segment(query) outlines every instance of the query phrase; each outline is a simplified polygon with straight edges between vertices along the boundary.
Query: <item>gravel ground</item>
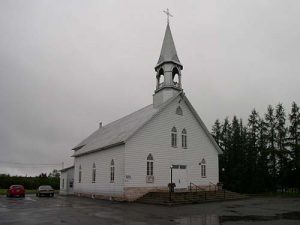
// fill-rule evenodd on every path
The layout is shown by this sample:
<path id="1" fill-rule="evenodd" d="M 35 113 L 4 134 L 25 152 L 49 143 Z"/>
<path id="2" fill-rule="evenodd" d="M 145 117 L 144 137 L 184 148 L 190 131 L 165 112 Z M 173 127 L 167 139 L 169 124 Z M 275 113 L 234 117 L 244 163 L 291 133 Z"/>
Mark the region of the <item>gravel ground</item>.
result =
<path id="1" fill-rule="evenodd" d="M 184 225 L 218 225 L 223 224 L 230 225 L 234 224 L 245 225 L 251 224 L 276 225 L 300 225 L 300 198 L 282 198 L 278 197 L 268 198 L 255 198 L 244 200 L 221 202 L 167 207 L 169 206 L 161 206 L 132 203 L 123 203 L 106 201 L 75 197 L 56 196 L 53 198 L 44 197 L 40 199 L 33 195 L 28 195 L 24 198 L 12 198 L 0 197 L 0 225 L 13 224 L 31 225 L 40 224 L 73 224 L 71 225 L 81 224 L 85 225 L 92 224 L 107 224 L 112 225 L 117 224 L 148 225 L 152 224 L 161 225 L 175 224 Z"/>

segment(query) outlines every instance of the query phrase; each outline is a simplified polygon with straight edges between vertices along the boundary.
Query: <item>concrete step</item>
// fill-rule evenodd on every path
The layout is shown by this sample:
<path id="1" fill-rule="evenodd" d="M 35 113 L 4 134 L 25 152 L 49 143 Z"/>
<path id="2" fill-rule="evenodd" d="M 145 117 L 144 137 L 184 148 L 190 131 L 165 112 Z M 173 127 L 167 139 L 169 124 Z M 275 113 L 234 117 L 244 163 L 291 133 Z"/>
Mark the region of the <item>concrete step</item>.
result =
<path id="1" fill-rule="evenodd" d="M 218 201 L 231 200 L 247 198 L 247 196 L 237 193 L 229 191 L 225 190 L 227 191 L 221 190 L 223 191 L 212 191 L 190 192 L 176 192 L 172 193 L 172 200 L 170 203 L 169 198 L 169 193 L 167 192 L 151 192 L 138 199 L 137 202 L 151 204 L 183 204 L 198 203 L 207 202 Z"/>

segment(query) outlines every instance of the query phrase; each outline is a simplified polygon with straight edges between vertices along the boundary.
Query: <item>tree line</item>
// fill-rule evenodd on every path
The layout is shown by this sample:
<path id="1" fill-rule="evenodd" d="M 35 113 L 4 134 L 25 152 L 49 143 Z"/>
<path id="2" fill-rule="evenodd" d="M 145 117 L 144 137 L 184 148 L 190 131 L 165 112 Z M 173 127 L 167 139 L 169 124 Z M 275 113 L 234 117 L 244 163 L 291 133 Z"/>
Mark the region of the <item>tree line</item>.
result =
<path id="1" fill-rule="evenodd" d="M 255 193 L 279 191 L 285 191 L 296 187 L 300 192 L 300 112 L 299 107 L 294 101 L 288 114 L 281 103 L 275 106 L 269 105 L 265 114 L 260 115 L 254 108 L 249 116 L 246 124 L 235 115 L 231 121 L 227 117 L 221 122 L 218 118 L 215 122 L 212 128 L 212 134 L 216 141 L 223 151 L 219 158 L 220 182 L 222 182 L 225 189 L 245 193 Z"/>
<path id="2" fill-rule="evenodd" d="M 11 176 L 8 174 L 0 174 L 0 188 L 4 189 L 8 189 L 11 185 L 19 184 L 24 186 L 26 190 L 27 189 L 37 189 L 39 186 L 44 185 L 51 185 L 54 189 L 58 190 L 60 188 L 59 184 L 60 180 L 60 175 L 58 171 L 57 170 L 53 170 L 52 172 L 47 175 L 46 173 L 41 173 L 40 175 L 33 177 L 15 176 Z"/>

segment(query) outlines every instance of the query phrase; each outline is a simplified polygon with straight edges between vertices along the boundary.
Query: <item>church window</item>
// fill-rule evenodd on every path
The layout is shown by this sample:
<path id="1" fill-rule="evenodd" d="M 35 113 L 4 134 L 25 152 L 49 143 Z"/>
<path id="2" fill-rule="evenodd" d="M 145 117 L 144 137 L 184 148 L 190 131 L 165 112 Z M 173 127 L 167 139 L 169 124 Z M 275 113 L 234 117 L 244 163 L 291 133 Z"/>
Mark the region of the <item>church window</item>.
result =
<path id="1" fill-rule="evenodd" d="M 202 159 L 201 164 L 201 177 L 205 178 L 206 176 L 206 163 L 205 159 Z"/>
<path id="2" fill-rule="evenodd" d="M 153 158 L 152 154 L 149 154 L 147 158 L 147 176 L 153 176 Z"/>
<path id="3" fill-rule="evenodd" d="M 173 147 L 177 147 L 177 131 L 176 127 L 173 127 L 171 131 L 171 146 Z"/>
<path id="4" fill-rule="evenodd" d="M 158 73 L 157 76 L 157 89 L 163 87 L 164 83 L 164 70 L 161 68 Z"/>
<path id="5" fill-rule="evenodd" d="M 80 183 L 81 183 L 82 175 L 82 169 L 80 164 L 79 168 L 78 181 Z"/>
<path id="6" fill-rule="evenodd" d="M 173 85 L 176 87 L 180 88 L 179 73 L 178 69 L 175 67 L 174 67 L 172 71 L 172 77 Z"/>
<path id="7" fill-rule="evenodd" d="M 113 183 L 115 178 L 115 170 L 114 161 L 112 158 L 110 166 L 110 182 Z"/>
<path id="8" fill-rule="evenodd" d="M 95 183 L 96 181 L 96 167 L 95 163 L 93 163 L 92 174 L 92 183 Z"/>
<path id="9" fill-rule="evenodd" d="M 185 127 L 182 131 L 182 148 L 187 148 L 187 133 Z"/>
<path id="10" fill-rule="evenodd" d="M 183 112 L 180 106 L 178 106 L 176 110 L 176 114 L 179 115 L 181 115 L 182 117 L 183 113 Z"/>

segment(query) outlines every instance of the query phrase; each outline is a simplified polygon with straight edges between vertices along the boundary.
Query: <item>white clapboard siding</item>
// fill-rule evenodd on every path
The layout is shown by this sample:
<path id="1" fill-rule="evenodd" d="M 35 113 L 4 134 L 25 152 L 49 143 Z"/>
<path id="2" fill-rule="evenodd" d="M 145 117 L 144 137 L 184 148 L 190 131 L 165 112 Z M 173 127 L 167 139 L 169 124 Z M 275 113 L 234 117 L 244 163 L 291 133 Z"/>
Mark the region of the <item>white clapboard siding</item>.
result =
<path id="1" fill-rule="evenodd" d="M 124 174 L 124 145 L 120 145 L 109 149 L 96 152 L 78 157 L 75 158 L 75 165 L 74 188 L 74 192 L 79 193 L 83 193 L 99 195 L 116 196 L 121 196 L 123 193 L 124 180 L 123 182 Z M 115 179 L 113 183 L 110 182 L 110 168 L 112 159 L 114 160 L 115 172 Z M 93 162 L 96 166 L 96 182 L 92 184 L 92 176 Z M 82 174 L 81 183 L 79 183 L 79 167 L 81 164 Z"/>
<path id="2" fill-rule="evenodd" d="M 70 187 L 70 181 L 71 183 L 74 179 L 74 168 L 70 168 L 66 170 L 61 172 L 60 177 L 60 194 L 73 194 L 73 187 Z"/>
<path id="3" fill-rule="evenodd" d="M 127 142 L 125 148 L 125 176 L 131 178 L 125 180 L 125 187 L 145 187 L 166 186 L 170 181 L 170 167 L 172 164 L 187 165 L 188 181 L 200 185 L 209 185 L 209 181 L 216 184 L 218 181 L 218 152 L 183 100 L 179 104 L 180 97 L 171 104 L 148 123 L 131 138 Z M 146 183 L 146 160 L 149 153 L 153 154 L 154 160 L 154 183 Z M 171 130 L 174 125 L 177 130 L 177 148 L 171 147 Z M 203 157 L 206 161 L 207 178 L 201 178 L 200 163 Z M 185 128 L 187 132 L 187 149 L 182 148 L 181 132 Z M 179 105 L 183 111 L 183 116 L 177 115 L 175 110 Z"/>

